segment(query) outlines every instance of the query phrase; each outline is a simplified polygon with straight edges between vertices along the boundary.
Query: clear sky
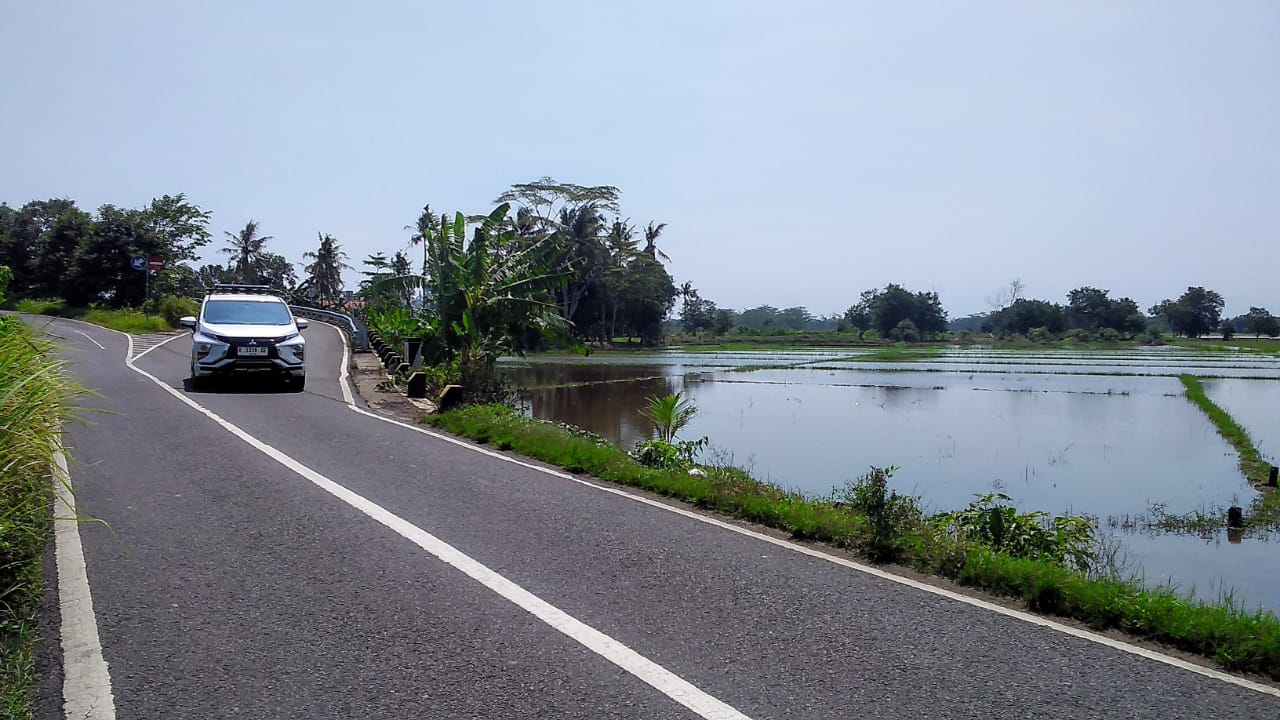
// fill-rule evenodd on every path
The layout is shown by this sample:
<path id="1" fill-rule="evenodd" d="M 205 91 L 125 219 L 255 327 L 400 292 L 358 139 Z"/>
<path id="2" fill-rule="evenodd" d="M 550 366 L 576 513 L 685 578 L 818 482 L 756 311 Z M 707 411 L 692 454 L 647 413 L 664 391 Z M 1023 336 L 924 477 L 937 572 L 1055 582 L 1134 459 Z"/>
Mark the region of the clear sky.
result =
<path id="1" fill-rule="evenodd" d="M 1062 301 L 1068 289 L 1089 284 L 1133 297 L 1144 308 L 1193 284 L 1220 291 L 1231 315 L 1258 304 L 1280 313 L 1280 6 L 1272 1 L 873 2 L 869 1 L 470 2 L 78 2 L 0 2 L 0 199 L 16 206 L 34 198 L 71 197 L 89 210 L 107 202 L 133 207 L 179 191 L 212 213 L 215 242 L 253 218 L 274 238 L 268 247 L 298 262 L 323 231 L 335 235 L 354 261 L 403 248 L 420 207 L 482 213 L 507 186 L 541 177 L 621 187 L 624 215 L 669 223 L 661 243 L 677 283 L 688 280 L 722 307 L 804 305 L 817 314 L 843 311 L 863 289 L 892 282 L 938 291 L 952 317 L 987 309 L 986 299 L 1016 276 L 1031 296 Z"/>

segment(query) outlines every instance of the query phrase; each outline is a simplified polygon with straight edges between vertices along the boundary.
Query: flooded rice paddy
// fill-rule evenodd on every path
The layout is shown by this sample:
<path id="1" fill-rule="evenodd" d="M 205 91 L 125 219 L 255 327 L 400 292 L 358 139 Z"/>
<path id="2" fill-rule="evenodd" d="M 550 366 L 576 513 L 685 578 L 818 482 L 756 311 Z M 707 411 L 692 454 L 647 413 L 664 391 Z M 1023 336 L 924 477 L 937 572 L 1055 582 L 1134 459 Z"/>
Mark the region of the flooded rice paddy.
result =
<path id="1" fill-rule="evenodd" d="M 822 496 L 874 466 L 899 466 L 893 481 L 898 490 L 920 496 L 931 511 L 961 508 L 977 494 L 997 489 L 1012 497 L 1019 508 L 1092 515 L 1122 545 L 1121 556 L 1151 583 L 1170 582 L 1207 600 L 1230 588 L 1238 601 L 1280 612 L 1280 547 L 1269 532 L 1254 532 L 1234 543 L 1221 531 L 1204 537 L 1111 529 L 1111 522 L 1146 514 L 1154 505 L 1176 514 L 1250 503 L 1258 494 L 1239 473 L 1236 453 L 1185 395 L 1177 374 L 1201 376 L 1208 394 L 1250 432 L 1263 455 L 1274 463 L 1280 452 L 1280 356 L 1250 353 L 1205 353 L 1163 347 L 1101 352 L 950 349 L 916 359 L 886 359 L 864 350 L 836 349 L 781 351 L 660 351 L 641 353 L 602 353 L 583 358 L 532 358 L 503 364 L 530 415 L 582 426 L 627 448 L 650 436 L 649 425 L 639 412 L 647 397 L 685 390 L 701 410 L 680 436 L 710 438 L 710 459 L 731 462 L 784 487 Z"/>

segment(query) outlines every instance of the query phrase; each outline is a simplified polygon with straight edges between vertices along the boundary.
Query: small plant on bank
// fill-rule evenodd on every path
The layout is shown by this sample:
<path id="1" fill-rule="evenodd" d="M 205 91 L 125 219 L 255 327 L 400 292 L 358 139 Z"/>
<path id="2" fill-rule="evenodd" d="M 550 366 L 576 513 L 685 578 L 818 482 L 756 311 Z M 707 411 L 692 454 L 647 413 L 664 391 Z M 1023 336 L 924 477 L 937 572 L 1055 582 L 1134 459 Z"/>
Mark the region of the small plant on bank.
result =
<path id="1" fill-rule="evenodd" d="M 1063 516 L 1050 519 L 1047 513 L 1039 511 L 1020 514 L 1010 503 L 1012 498 L 1001 493 L 981 494 L 963 510 L 937 514 L 931 521 L 942 529 L 1013 557 L 1047 561 L 1069 566 L 1081 571 L 1088 571 L 1096 559 L 1096 540 L 1092 522 L 1087 518 L 1076 516 Z"/>
<path id="2" fill-rule="evenodd" d="M 681 391 L 669 396 L 652 396 L 647 399 L 647 407 L 640 412 L 652 422 L 658 438 L 639 443 L 635 449 L 635 456 L 643 464 L 650 467 L 668 469 L 690 469 L 709 440 L 705 437 L 691 441 L 677 441 L 677 433 L 691 421 L 698 411 L 696 404 Z"/>
<path id="3" fill-rule="evenodd" d="M 874 562 L 894 562 L 902 558 L 906 545 L 906 537 L 912 529 L 920 524 L 923 515 L 919 507 L 917 497 L 899 494 L 888 487 L 889 480 L 898 469 L 894 466 L 880 468 L 872 466 L 869 472 L 833 493 L 835 503 L 847 506 L 867 518 L 872 532 L 867 551 Z"/>
<path id="4" fill-rule="evenodd" d="M 674 442 L 677 434 L 691 421 L 698 411 L 696 404 L 681 391 L 664 397 L 652 396 L 646 399 L 647 407 L 640 412 L 653 423 L 659 439 L 669 443 Z"/>

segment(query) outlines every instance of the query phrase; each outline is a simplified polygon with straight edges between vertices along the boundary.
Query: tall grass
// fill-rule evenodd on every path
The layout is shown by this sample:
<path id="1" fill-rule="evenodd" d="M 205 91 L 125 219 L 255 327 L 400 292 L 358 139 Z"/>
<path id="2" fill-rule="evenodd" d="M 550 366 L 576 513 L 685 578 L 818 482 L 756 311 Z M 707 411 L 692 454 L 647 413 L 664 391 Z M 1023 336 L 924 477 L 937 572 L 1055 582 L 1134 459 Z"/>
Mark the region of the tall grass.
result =
<path id="1" fill-rule="evenodd" d="M 58 315 L 65 309 L 65 301 L 61 299 L 21 299 L 16 302 L 15 308 L 18 312 L 28 314 L 51 315 Z"/>
<path id="2" fill-rule="evenodd" d="M 42 549 L 51 529 L 50 513 L 52 498 L 50 469 L 70 400 L 77 390 L 65 375 L 63 365 L 52 358 L 52 345 L 14 317 L 0 318 L 0 713 L 5 717 L 27 717 L 32 703 L 32 685 L 34 681 L 34 646 L 37 628 L 37 612 L 42 591 L 41 572 Z"/>
<path id="3" fill-rule="evenodd" d="M 735 467 L 711 467 L 701 476 L 642 465 L 607 441 L 579 429 L 523 417 L 506 407 L 473 406 L 426 418 L 431 425 L 496 447 L 536 458 L 569 470 L 663 494 L 697 506 L 786 531 L 798 539 L 819 541 L 907 564 L 920 571 L 940 575 L 980 589 L 1020 599 L 1032 610 L 1078 619 L 1099 630 L 1118 629 L 1212 658 L 1229 668 L 1264 674 L 1280 680 L 1280 620 L 1266 611 L 1249 612 L 1228 597 L 1213 605 L 1181 597 L 1168 588 L 1147 589 L 1135 580 L 1125 580 L 1099 566 L 1083 572 L 1058 562 L 1015 557 L 977 542 L 974 537 L 919 514 L 902 497 L 892 498 L 876 469 L 848 489 L 829 498 L 812 498 L 757 480 Z"/>

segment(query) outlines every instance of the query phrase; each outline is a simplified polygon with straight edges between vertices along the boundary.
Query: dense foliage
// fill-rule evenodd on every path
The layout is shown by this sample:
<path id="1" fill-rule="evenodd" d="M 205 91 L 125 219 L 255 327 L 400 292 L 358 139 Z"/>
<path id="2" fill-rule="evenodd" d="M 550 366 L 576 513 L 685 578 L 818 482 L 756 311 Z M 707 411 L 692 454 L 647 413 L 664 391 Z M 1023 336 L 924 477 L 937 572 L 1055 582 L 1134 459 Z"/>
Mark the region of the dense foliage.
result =
<path id="1" fill-rule="evenodd" d="M 854 329 L 860 336 L 868 330 L 874 330 L 880 338 L 911 342 L 934 337 L 947 330 L 947 315 L 936 292 L 911 292 L 898 284 L 889 284 L 882 290 L 867 290 L 862 293 L 858 302 L 845 312 L 839 330 Z"/>
<path id="2" fill-rule="evenodd" d="M 652 346 L 662 340 L 662 323 L 674 305 L 677 290 L 659 258 L 665 256 L 656 246 L 664 225 L 651 223 L 645 231 L 645 245 L 641 247 L 630 222 L 619 215 L 619 190 L 610 186 L 582 186 L 545 179 L 515 186 L 498 198 L 500 205 L 486 216 L 435 215 L 427 205 L 415 224 L 411 241 L 423 247 L 422 273 L 411 273 L 407 257 L 370 256 L 360 292 L 370 325 L 394 346 L 407 339 L 422 341 L 421 364 L 431 367 L 436 381 L 462 384 L 470 402 L 502 394 L 493 367 L 500 354 L 519 354 L 551 344 L 611 343 L 621 338 Z"/>
<path id="3" fill-rule="evenodd" d="M 1224 300 L 1219 293 L 1201 287 L 1190 287 L 1175 301 L 1166 299 L 1151 308 L 1149 313 L 1165 318 L 1174 334 L 1189 337 L 1197 337 L 1219 329 Z"/>

